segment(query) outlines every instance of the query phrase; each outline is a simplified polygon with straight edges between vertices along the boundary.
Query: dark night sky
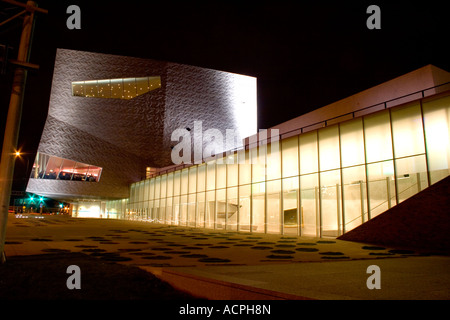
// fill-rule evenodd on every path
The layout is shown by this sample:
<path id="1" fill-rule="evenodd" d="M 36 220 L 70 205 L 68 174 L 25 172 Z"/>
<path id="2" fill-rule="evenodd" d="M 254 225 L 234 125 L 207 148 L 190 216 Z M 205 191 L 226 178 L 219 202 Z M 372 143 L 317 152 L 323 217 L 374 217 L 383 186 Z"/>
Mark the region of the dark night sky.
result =
<path id="1" fill-rule="evenodd" d="M 24 104 L 19 145 L 28 155 L 30 165 L 34 158 L 47 113 L 55 53 L 57 47 L 163 60 L 249 75 L 258 77 L 258 129 L 267 128 L 429 64 L 449 70 L 448 36 L 450 29 L 444 1 L 409 2 L 395 1 L 312 1 L 308 2 L 290 1 L 174 1 L 51 1 L 37 1 L 39 6 L 49 10 L 49 15 L 38 14 L 32 51 L 31 62 L 41 65 L 40 71 L 29 73 Z M 0 43 L 17 47 L 22 22 L 17 19 L 0 28 Z M 2 139 L 9 99 L 12 71 L 1 77 L 0 98 Z M 81 30 L 67 30 L 66 25 L 66 7 L 71 4 L 78 4 L 81 9 Z M 366 26 L 367 8 L 372 3 L 381 7 L 381 30 L 369 30 Z M 23 189 L 24 174 L 26 161 L 16 163 L 15 189 Z M 2 21 L 20 10 L 3 3 L 0 7 Z"/>

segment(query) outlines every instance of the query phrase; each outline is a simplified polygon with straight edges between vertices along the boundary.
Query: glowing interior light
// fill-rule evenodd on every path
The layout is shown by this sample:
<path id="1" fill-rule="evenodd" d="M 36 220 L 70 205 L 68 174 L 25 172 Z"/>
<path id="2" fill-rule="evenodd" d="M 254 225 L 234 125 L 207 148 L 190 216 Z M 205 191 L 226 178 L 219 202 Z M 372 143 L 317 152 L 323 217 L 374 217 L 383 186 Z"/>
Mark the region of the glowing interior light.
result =
<path id="1" fill-rule="evenodd" d="M 150 77 L 130 78 L 110 79 L 98 80 L 80 81 L 72 82 L 72 96 L 107 98 L 131 99 L 148 92 L 161 87 L 161 78 L 158 76 L 154 76 Z M 107 83 L 111 94 L 104 94 L 104 84 Z M 88 85 L 88 89 L 86 93 L 83 93 L 83 84 Z M 153 83 L 149 87 L 150 82 L 156 83 L 157 87 L 153 88 Z M 126 86 L 122 86 L 119 82 L 124 82 Z M 116 92 L 111 91 L 117 91 L 118 89 L 121 95 Z M 113 82 L 113 86 L 109 85 Z M 81 87 L 81 91 L 77 89 Z M 138 86 L 140 90 L 137 90 Z"/>

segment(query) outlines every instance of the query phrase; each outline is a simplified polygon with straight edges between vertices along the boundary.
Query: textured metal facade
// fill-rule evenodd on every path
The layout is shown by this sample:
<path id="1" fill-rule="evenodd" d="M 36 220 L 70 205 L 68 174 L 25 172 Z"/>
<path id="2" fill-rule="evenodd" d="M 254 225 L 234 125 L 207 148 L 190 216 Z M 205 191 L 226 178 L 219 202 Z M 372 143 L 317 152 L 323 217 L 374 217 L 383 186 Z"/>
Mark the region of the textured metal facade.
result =
<path id="1" fill-rule="evenodd" d="M 72 181 L 30 179 L 27 188 L 28 192 L 63 198 L 95 198 L 110 199 L 127 198 L 129 194 L 129 185 L 144 178 L 146 166 L 164 167 L 172 164 L 171 157 L 171 134 L 175 129 L 192 127 L 195 121 L 202 121 L 203 130 L 214 128 L 221 130 L 225 134 L 226 128 L 238 131 L 241 139 L 256 132 L 256 78 L 208 69 L 152 60 L 62 49 L 58 49 L 55 63 L 48 115 L 37 152 L 103 167 L 102 176 L 98 183 L 87 183 Z M 71 81 L 106 79 L 148 76 L 161 76 L 162 88 L 129 100 L 90 98 L 72 96 Z M 250 125 L 246 131 L 242 131 L 240 115 L 245 116 L 245 121 Z"/>

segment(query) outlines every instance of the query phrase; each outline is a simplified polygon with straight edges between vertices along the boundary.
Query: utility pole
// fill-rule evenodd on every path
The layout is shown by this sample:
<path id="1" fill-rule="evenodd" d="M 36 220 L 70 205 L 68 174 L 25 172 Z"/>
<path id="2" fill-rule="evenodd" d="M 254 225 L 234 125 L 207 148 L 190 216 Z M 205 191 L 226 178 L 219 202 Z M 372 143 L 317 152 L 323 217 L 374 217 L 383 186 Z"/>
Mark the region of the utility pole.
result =
<path id="1" fill-rule="evenodd" d="M 12 0 L 2 0 L 5 2 L 26 8 L 22 12 L 24 18 L 21 37 L 18 52 L 17 61 L 10 61 L 17 66 L 14 73 L 13 83 L 4 136 L 0 166 L 0 259 L 3 264 L 6 260 L 4 250 L 6 234 L 6 230 L 11 192 L 14 171 L 15 155 L 17 148 L 25 85 L 27 77 L 27 68 L 36 68 L 37 66 L 29 63 L 30 52 L 35 11 L 46 13 L 49 11 L 43 9 L 39 9 L 34 1 L 27 1 L 26 4 Z M 19 17 L 17 14 L 14 18 Z"/>

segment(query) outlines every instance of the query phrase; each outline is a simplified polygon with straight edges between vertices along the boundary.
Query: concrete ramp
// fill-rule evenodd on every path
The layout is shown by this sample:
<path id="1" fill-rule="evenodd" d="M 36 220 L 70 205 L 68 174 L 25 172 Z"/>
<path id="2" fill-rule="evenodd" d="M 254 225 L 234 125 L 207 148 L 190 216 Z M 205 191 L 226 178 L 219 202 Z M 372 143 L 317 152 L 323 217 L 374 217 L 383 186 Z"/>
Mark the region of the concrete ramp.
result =
<path id="1" fill-rule="evenodd" d="M 338 239 L 399 248 L 410 249 L 423 252 L 442 254 L 450 254 L 450 177 L 447 177 L 412 197 L 354 229 L 339 237 Z"/>

